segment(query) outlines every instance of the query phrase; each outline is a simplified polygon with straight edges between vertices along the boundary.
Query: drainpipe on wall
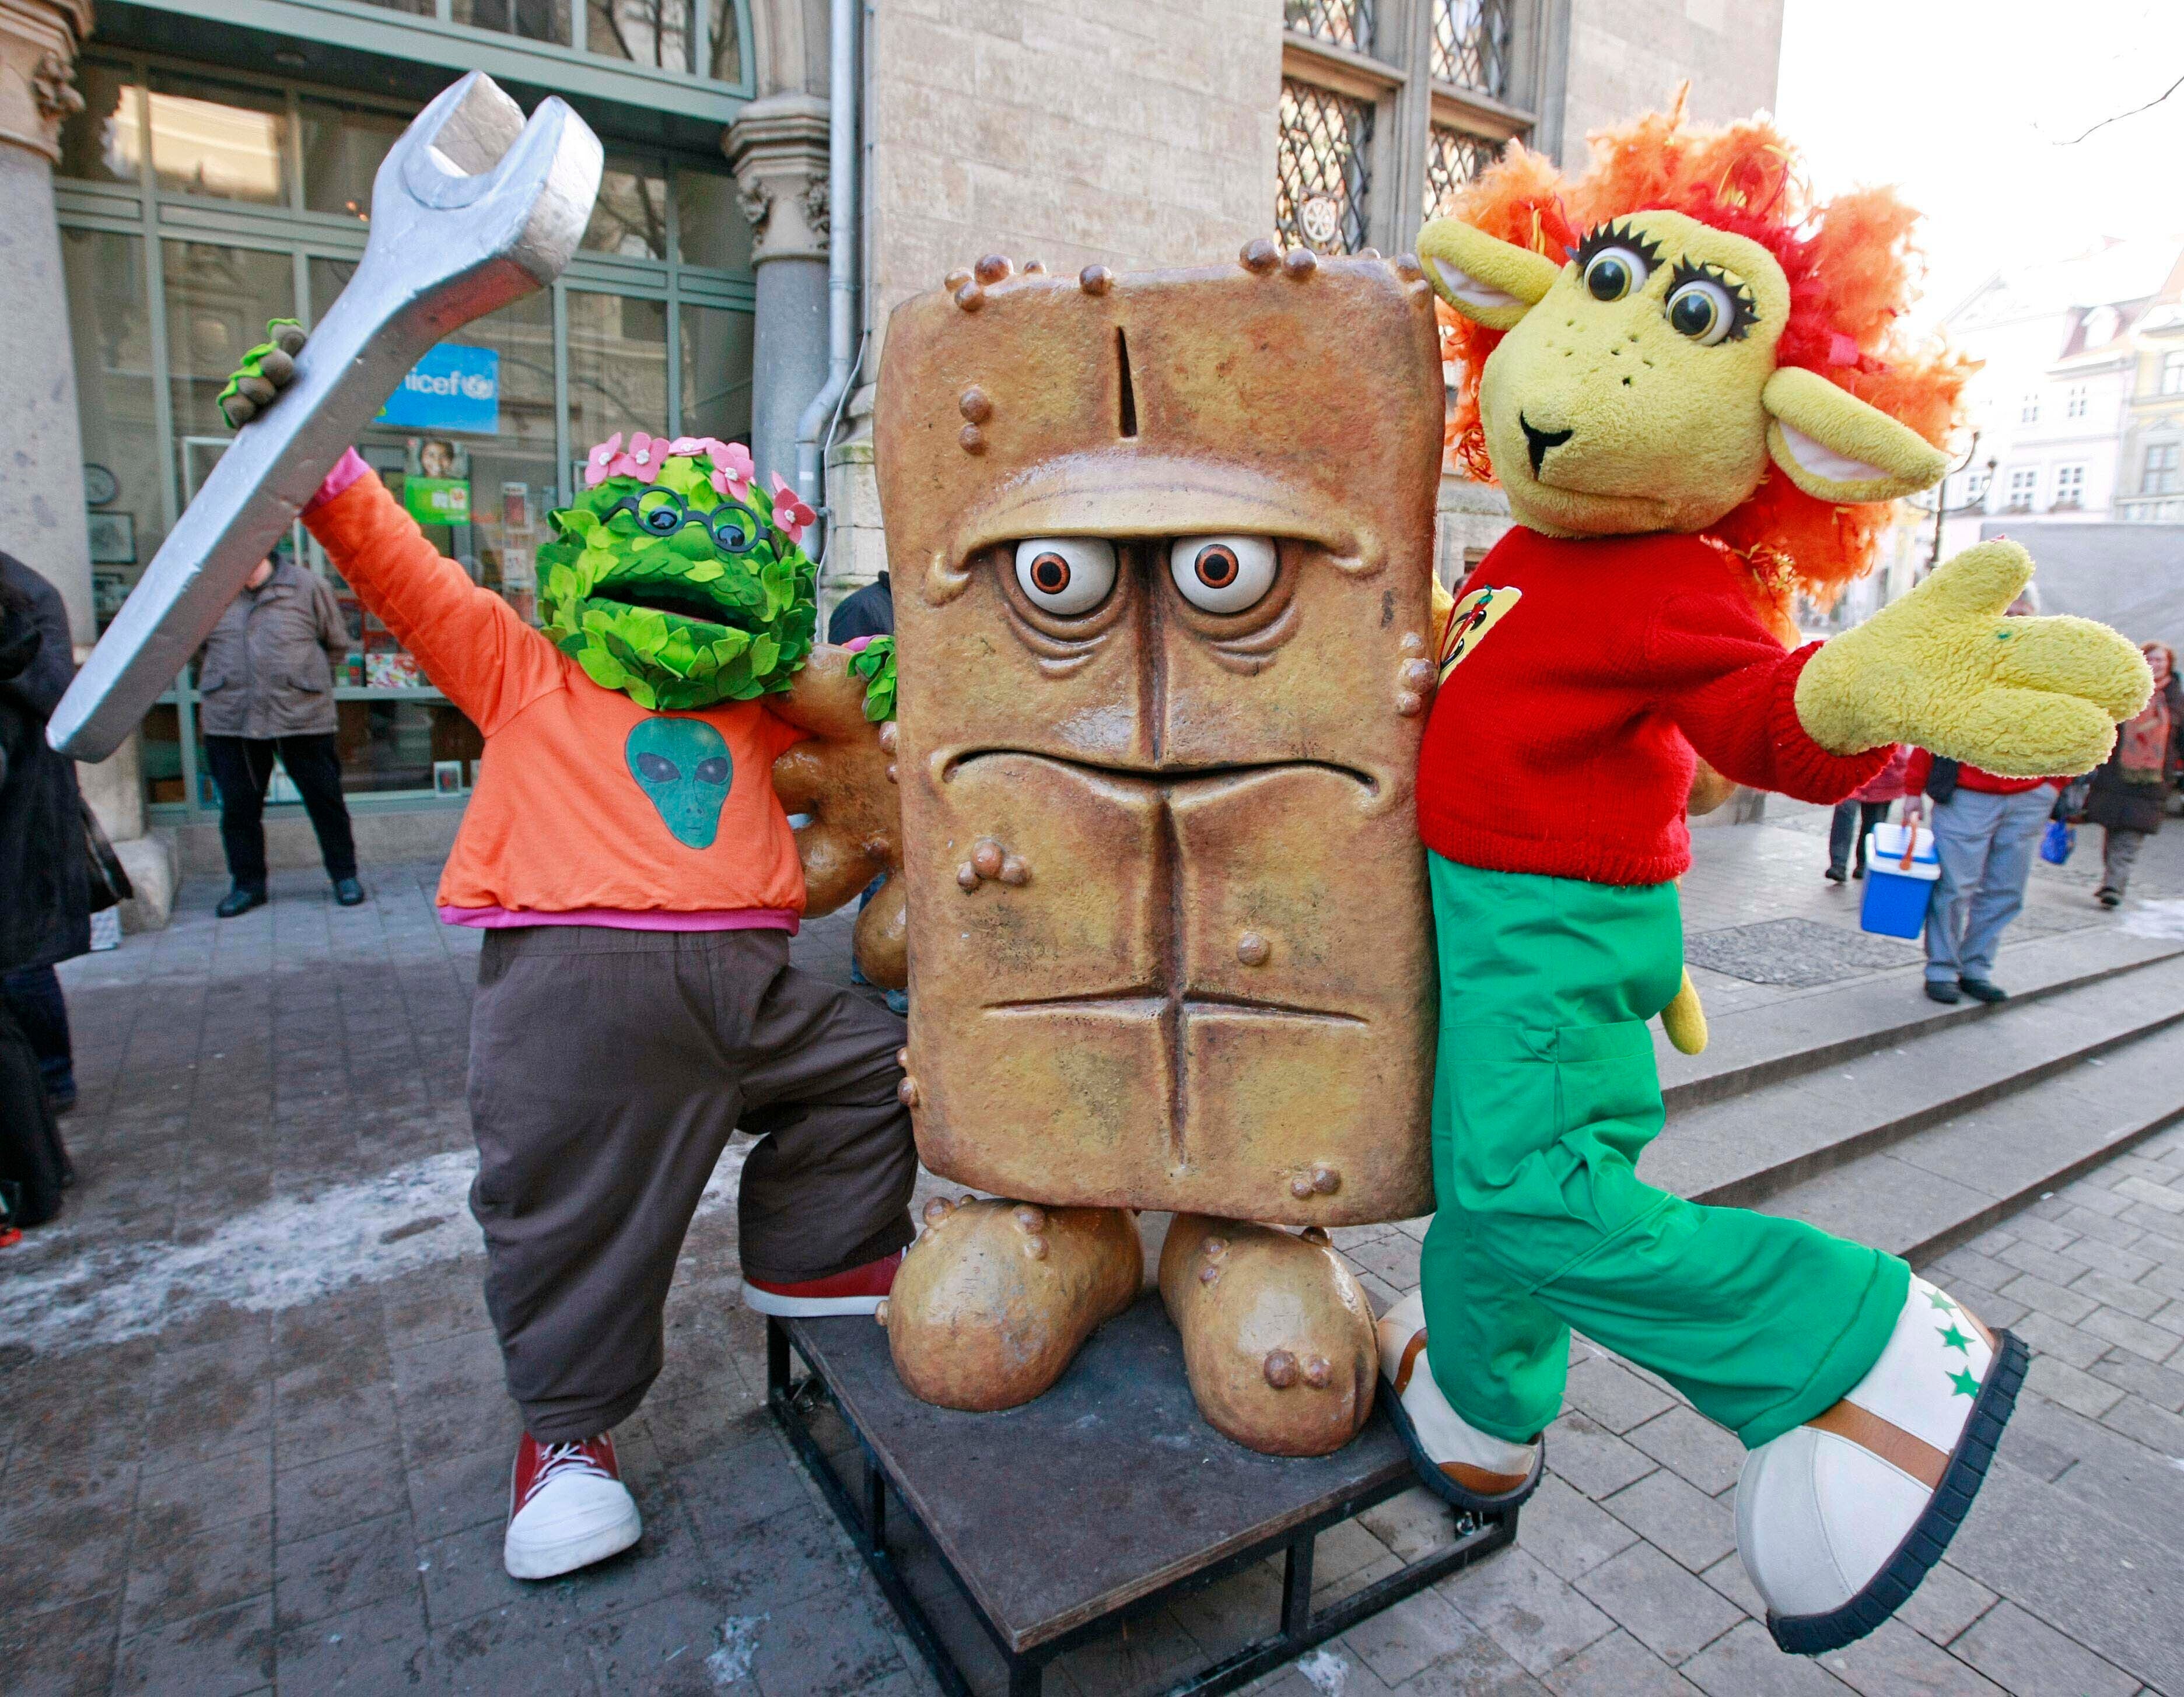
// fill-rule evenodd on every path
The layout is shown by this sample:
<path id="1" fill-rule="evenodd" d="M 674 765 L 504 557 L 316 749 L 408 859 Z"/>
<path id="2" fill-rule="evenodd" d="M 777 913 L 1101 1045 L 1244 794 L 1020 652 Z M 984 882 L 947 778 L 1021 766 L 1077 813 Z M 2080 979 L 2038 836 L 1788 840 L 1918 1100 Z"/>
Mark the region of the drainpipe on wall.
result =
<path id="1" fill-rule="evenodd" d="M 830 420 L 845 398 L 855 363 L 855 264 L 859 225 L 855 152 L 858 85 L 856 72 L 860 0 L 830 0 L 830 44 L 828 220 L 828 378 L 800 416 L 797 431 L 796 469 L 798 495 L 822 516 L 822 544 L 814 559 L 819 565 L 830 552 L 833 515 L 825 496 L 822 438 L 830 434 Z"/>

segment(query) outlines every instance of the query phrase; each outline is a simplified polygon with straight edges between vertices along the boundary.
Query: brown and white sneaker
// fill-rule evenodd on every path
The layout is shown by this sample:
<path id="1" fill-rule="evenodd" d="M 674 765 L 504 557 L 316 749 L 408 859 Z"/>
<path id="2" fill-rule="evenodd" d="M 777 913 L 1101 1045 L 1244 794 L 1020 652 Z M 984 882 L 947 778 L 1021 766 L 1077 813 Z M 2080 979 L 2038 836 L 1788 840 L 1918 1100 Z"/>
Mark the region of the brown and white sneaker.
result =
<path id="1" fill-rule="evenodd" d="M 1916 1276 L 1881 1357 L 1843 1399 L 1807 1423 L 1752 1450 L 1744 1462 L 1736 1499 L 1739 1547 L 1747 1568 L 1768 1607 L 1769 1630 L 1782 1650 L 1808 1655 L 1835 1650 L 1866 1635 L 1901 1606 L 1944 1552 L 1981 1484 L 2025 1373 L 2030 1352 L 2012 1333 L 1991 1330 L 1945 1293 Z"/>
<path id="2" fill-rule="evenodd" d="M 1422 1297 L 1415 1291 L 1392 1307 L 1378 1322 L 1384 1404 L 1426 1487 L 1460 1510 L 1491 1513 L 1521 1504 L 1537 1487 L 1544 1471 L 1544 1444 L 1539 1440 L 1520 1445 L 1479 1431 L 1457 1413 L 1438 1386 L 1425 1357 L 1427 1338 Z"/>

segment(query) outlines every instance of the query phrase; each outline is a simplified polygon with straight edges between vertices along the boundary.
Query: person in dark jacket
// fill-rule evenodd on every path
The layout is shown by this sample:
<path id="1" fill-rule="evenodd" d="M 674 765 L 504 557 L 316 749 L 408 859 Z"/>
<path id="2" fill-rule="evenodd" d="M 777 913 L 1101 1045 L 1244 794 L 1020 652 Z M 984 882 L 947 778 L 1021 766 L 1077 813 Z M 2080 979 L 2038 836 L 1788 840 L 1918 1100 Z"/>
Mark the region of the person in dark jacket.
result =
<path id="1" fill-rule="evenodd" d="M 209 763 L 221 799 L 221 833 L 232 887 L 214 910 L 220 918 L 236 916 L 268 900 L 262 810 L 276 755 L 304 798 L 337 902 L 347 907 L 363 903 L 352 832 L 341 789 L 333 677 L 349 646 L 348 631 L 332 589 L 283 550 L 260 564 L 217 622 L 198 659 L 200 714 Z"/>
<path id="2" fill-rule="evenodd" d="M 73 762 L 46 745 L 45 723 L 75 674 L 66 610 L 57 591 L 39 575 L 10 556 L 0 553 L 0 974 L 46 968 L 88 950 L 91 890 L 84 822 Z M 13 1226 L 39 1224 L 57 1212 L 69 1172 L 36 1050 L 6 998 L 0 998 L 0 1186 L 5 1186 Z"/>
<path id="3" fill-rule="evenodd" d="M 839 647 L 858 638 L 894 635 L 894 626 L 889 574 L 883 570 L 876 581 L 855 592 L 837 606 L 828 620 L 827 643 Z"/>
<path id="4" fill-rule="evenodd" d="M 2170 766 L 2184 737 L 2184 682 L 2176 677 L 2174 652 L 2162 643 L 2148 643 L 2141 646 L 2154 678 L 2155 689 L 2144 711 L 2120 727 L 2114 750 L 2094 775 L 2086 804 L 2086 818 L 2104 827 L 2103 881 L 2095 898 L 2105 907 L 2120 905 L 2144 839 L 2159 832 L 2168 791 Z"/>

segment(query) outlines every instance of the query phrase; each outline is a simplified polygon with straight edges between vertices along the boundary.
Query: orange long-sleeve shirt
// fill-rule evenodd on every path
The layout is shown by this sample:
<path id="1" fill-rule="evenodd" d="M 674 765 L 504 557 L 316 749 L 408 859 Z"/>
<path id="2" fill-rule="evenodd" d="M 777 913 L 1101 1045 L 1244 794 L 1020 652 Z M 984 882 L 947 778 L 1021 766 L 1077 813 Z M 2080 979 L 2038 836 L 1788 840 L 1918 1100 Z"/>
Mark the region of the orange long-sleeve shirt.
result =
<path id="1" fill-rule="evenodd" d="M 592 682 L 572 659 L 434 548 L 376 476 L 346 459 L 304 517 L 363 603 L 402 641 L 433 683 L 483 732 L 487 745 L 470 804 L 438 887 L 443 919 L 482 926 L 579 923 L 654 929 L 795 928 L 806 898 L 793 836 L 770 779 L 773 759 L 806 734 L 754 701 L 678 713 L 655 713 Z"/>

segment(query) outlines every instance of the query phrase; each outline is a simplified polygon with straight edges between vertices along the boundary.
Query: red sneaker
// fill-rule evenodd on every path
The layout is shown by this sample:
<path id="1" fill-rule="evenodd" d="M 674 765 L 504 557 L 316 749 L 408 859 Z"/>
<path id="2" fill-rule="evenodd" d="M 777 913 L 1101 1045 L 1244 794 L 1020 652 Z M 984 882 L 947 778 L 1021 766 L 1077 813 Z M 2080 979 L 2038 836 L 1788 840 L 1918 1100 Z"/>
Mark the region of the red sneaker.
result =
<path id="1" fill-rule="evenodd" d="M 542 1444 L 526 1433 L 519 1444 L 513 1471 L 510 1519 L 504 1541 L 504 1562 L 510 1576 L 523 1579 L 547 1579 L 591 1565 L 634 1545 L 641 1536 L 641 1518 L 633 1498 L 621 1481 L 611 1437 L 605 1433 L 579 1443 Z"/>
<path id="2" fill-rule="evenodd" d="M 746 1306 L 761 1313 L 787 1317 L 805 1317 L 841 1315 L 871 1315 L 888 1295 L 905 1252 L 901 1250 L 828 1277 L 792 1283 L 764 1281 L 745 1275 L 744 1298 Z"/>

